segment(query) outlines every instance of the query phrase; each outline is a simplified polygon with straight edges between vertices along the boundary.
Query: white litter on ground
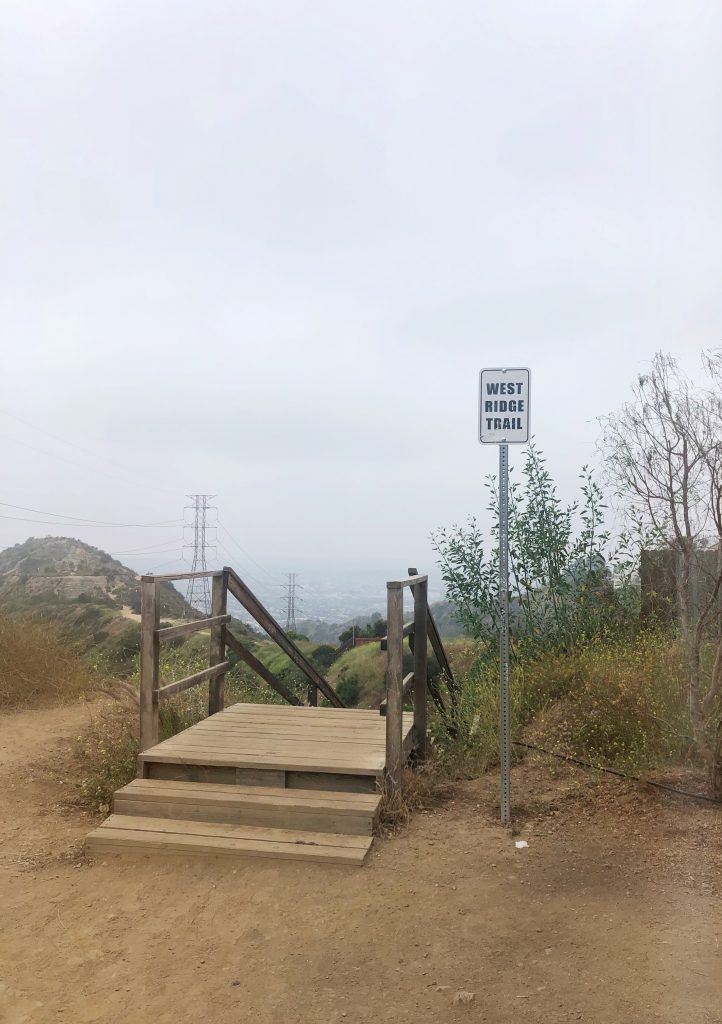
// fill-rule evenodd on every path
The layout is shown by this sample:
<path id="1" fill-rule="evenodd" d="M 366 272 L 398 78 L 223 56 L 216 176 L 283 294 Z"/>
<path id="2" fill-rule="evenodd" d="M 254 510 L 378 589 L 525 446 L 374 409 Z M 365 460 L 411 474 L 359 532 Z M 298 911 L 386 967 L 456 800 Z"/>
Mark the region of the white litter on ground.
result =
<path id="1" fill-rule="evenodd" d="M 528 848 L 529 845 L 527 841 L 523 840 L 519 840 L 515 842 L 515 847 L 518 849 L 523 849 Z"/>

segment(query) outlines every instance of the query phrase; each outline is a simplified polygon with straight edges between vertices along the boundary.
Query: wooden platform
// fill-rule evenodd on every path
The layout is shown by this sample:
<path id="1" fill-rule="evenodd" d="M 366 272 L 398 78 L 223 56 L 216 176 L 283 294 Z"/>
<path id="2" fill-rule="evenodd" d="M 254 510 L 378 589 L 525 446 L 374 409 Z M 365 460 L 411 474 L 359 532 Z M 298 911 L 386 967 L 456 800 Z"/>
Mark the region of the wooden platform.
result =
<path id="1" fill-rule="evenodd" d="M 372 843 L 372 828 L 380 803 L 377 784 L 385 770 L 385 719 L 376 711 L 272 705 L 236 704 L 140 754 L 138 779 L 115 794 L 112 816 L 86 838 L 86 851 L 91 854 L 129 852 L 273 857 L 360 865 Z M 411 747 L 413 717 L 404 715 L 404 749 Z"/>
<path id="2" fill-rule="evenodd" d="M 385 721 L 375 710 L 298 707 L 279 705 L 236 704 L 140 754 L 141 773 L 144 778 L 276 786 L 284 788 L 314 788 L 373 792 L 385 766 Z M 410 747 L 413 716 L 404 715 L 404 742 Z"/>

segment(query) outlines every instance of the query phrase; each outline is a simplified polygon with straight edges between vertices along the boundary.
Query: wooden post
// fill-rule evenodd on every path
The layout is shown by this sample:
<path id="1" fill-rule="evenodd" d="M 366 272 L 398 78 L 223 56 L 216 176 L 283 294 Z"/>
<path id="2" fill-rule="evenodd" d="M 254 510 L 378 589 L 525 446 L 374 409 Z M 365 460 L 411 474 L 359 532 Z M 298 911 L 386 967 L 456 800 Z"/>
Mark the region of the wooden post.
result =
<path id="1" fill-rule="evenodd" d="M 159 642 L 157 634 L 160 616 L 159 583 L 151 577 L 141 577 L 141 640 L 140 663 L 140 752 L 144 751 L 158 743 L 158 698 L 159 676 Z"/>
<path id="2" fill-rule="evenodd" d="M 413 587 L 414 606 L 414 648 L 413 652 L 414 690 L 414 727 L 416 755 L 419 760 L 425 759 L 427 740 L 427 614 L 428 582 L 424 580 Z"/>
<path id="3" fill-rule="evenodd" d="M 226 660 L 226 647 L 224 637 L 223 624 L 219 622 L 214 624 L 211 628 L 211 634 L 209 654 L 209 668 L 222 663 Z M 212 582 L 212 616 L 222 616 L 226 614 L 227 608 L 227 572 L 219 576 L 214 576 Z M 209 681 L 209 697 L 208 712 L 210 716 L 224 709 L 224 682 L 225 674 L 221 674 Z"/>
<path id="4" fill-rule="evenodd" d="M 403 762 L 403 746 L 402 742 L 403 722 L 403 698 L 402 694 L 403 676 L 403 588 L 388 586 L 387 591 L 387 665 L 386 680 L 387 700 L 386 723 L 386 768 L 391 792 L 395 793 L 400 786 Z"/>
<path id="5" fill-rule="evenodd" d="M 309 681 L 307 689 L 308 703 L 309 706 L 314 707 L 318 706 L 318 687 L 314 683 Z"/>

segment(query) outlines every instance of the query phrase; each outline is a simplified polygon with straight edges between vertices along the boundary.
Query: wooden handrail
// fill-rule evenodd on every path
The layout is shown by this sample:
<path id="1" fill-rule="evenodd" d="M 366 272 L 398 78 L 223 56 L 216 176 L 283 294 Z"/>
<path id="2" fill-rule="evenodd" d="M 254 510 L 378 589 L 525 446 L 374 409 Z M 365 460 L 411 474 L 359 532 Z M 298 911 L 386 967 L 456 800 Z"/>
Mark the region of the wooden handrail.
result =
<path id="1" fill-rule="evenodd" d="M 452 717 L 457 706 L 457 694 L 454 676 L 434 618 L 430 608 L 427 602 L 427 634 L 435 656 L 443 674 L 447 676 L 447 690 L 452 704 Z M 448 719 L 448 709 L 441 692 L 436 685 L 429 682 L 429 690 L 440 712 Z M 408 571 L 410 575 L 416 574 L 416 569 L 410 567 Z M 452 723 L 448 723 L 450 727 L 456 728 Z"/>
<path id="2" fill-rule="evenodd" d="M 411 587 L 418 583 L 424 583 L 428 581 L 428 576 L 424 575 L 420 575 L 412 574 L 408 578 L 387 582 L 387 589 L 402 589 L 406 587 Z"/>
<path id="3" fill-rule="evenodd" d="M 223 614 L 193 621 L 177 625 L 158 629 L 157 634 L 159 640 L 162 641 L 185 636 L 201 630 L 207 629 L 217 624 L 226 624 L 232 620 L 230 614 Z"/>
<path id="4" fill-rule="evenodd" d="M 228 566 L 220 570 L 141 576 L 140 723 L 140 752 L 158 743 L 159 723 L 159 700 L 182 692 L 205 681 L 209 681 L 208 711 L 211 716 L 224 708 L 224 676 L 232 666 L 226 655 L 227 646 L 289 703 L 296 705 L 301 703 L 293 691 L 265 667 L 227 628 L 232 619 L 227 610 L 227 597 L 230 592 L 309 680 L 309 703 L 316 705 L 319 689 L 333 706 L 343 708 L 344 704 L 333 688 L 285 632 L 235 571 Z M 211 615 L 178 625 L 160 628 L 161 585 L 172 581 L 202 578 L 212 578 L 212 602 Z M 208 667 L 183 679 L 160 686 L 159 650 L 162 641 L 187 636 L 203 629 L 210 629 L 209 662 Z"/>
<path id="5" fill-rule="evenodd" d="M 428 576 L 419 574 L 416 568 L 408 568 L 409 578 L 387 582 L 387 636 L 381 640 L 381 648 L 387 650 L 386 697 L 380 707 L 380 713 L 386 717 L 386 766 L 388 782 L 393 793 L 400 785 L 403 760 L 403 706 L 412 691 L 414 716 L 413 735 L 415 754 L 418 759 L 425 758 L 427 742 L 427 693 L 431 694 L 449 728 L 453 729 L 457 700 L 453 675 L 435 622 L 428 603 Z M 430 643 L 442 671 L 447 679 L 452 708 L 450 713 L 440 689 L 428 679 L 428 643 Z M 412 623 L 403 623 L 403 587 L 411 588 L 414 602 L 414 618 Z M 414 671 L 402 678 L 404 639 L 408 635 L 414 662 Z"/>
<path id="6" fill-rule="evenodd" d="M 158 696 L 167 697 L 184 691 L 207 680 L 211 680 L 220 675 L 224 674 L 231 666 L 230 662 L 226 661 L 209 667 L 183 679 L 158 688 Z"/>
<path id="7" fill-rule="evenodd" d="M 333 706 L 341 708 L 345 705 L 330 685 L 320 674 L 257 598 L 233 569 L 228 566 L 224 571 L 228 573 L 228 588 L 230 592 L 253 617 L 256 621 L 306 676 L 313 687 L 319 689 Z"/>
<path id="8" fill-rule="evenodd" d="M 162 582 L 178 580 L 185 580 L 206 577 L 216 577 L 222 575 L 223 570 L 209 570 L 205 571 L 158 575 L 142 575 L 140 580 Z"/>

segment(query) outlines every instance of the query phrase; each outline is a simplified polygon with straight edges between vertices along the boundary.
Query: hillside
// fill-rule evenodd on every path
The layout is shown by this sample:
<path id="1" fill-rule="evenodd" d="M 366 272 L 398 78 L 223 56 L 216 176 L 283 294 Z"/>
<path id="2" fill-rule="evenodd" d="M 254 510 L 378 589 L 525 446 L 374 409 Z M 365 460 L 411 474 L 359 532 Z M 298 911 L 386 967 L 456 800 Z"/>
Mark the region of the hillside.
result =
<path id="1" fill-rule="evenodd" d="M 135 572 L 101 550 L 74 538 L 47 537 L 30 539 L 0 552 L 0 609 L 5 613 L 26 615 L 36 620 L 54 622 L 64 635 L 76 642 L 81 650 L 103 657 L 122 666 L 131 661 L 139 645 L 140 580 Z M 167 619 L 180 619 L 189 610 L 185 600 L 170 584 L 163 584 L 161 590 L 161 615 Z"/>
<path id="2" fill-rule="evenodd" d="M 103 551 L 76 539 L 60 537 L 33 538 L 0 552 L 0 605 L 11 610 L 23 610 L 37 606 L 69 601 L 94 601 L 120 611 L 125 607 L 136 613 L 140 611 L 140 582 L 136 573 Z M 186 601 L 170 584 L 163 584 L 161 614 L 170 617 L 181 617 L 187 609 Z"/>

